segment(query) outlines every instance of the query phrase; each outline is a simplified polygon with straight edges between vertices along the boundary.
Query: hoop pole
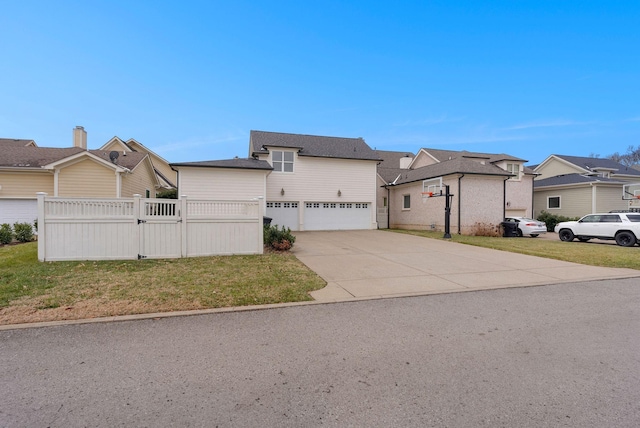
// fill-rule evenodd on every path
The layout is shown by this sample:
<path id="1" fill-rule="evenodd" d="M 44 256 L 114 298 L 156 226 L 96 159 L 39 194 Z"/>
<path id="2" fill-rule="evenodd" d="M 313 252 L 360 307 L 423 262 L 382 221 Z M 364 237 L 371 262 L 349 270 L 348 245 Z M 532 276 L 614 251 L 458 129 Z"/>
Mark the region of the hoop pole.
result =
<path id="1" fill-rule="evenodd" d="M 450 196 L 450 189 L 449 185 L 445 185 L 445 195 L 446 199 L 445 206 L 445 232 L 443 238 L 449 239 L 451 238 L 450 229 L 450 221 L 451 207 L 450 200 L 452 196 L 451 194 Z"/>

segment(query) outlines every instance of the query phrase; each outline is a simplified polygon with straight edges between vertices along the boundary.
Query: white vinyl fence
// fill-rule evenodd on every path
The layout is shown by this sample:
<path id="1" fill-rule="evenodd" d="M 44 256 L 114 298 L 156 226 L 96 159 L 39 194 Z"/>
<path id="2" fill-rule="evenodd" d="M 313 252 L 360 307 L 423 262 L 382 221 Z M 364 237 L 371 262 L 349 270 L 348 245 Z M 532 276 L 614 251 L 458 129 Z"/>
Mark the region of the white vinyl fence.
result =
<path id="1" fill-rule="evenodd" d="M 240 254 L 263 254 L 263 212 L 262 201 L 258 199 L 242 201 L 191 200 L 184 196 L 179 199 L 148 199 L 135 195 L 131 198 L 97 199 L 47 197 L 46 193 L 38 193 L 38 257 L 40 261 L 85 260 L 103 260 L 189 257 Z"/>

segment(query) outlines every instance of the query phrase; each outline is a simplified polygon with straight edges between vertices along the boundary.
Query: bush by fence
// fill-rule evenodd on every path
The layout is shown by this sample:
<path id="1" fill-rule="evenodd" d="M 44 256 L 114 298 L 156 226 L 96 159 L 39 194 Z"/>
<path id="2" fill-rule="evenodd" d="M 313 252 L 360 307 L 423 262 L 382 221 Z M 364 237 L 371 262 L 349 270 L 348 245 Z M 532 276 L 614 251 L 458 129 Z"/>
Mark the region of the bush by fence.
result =
<path id="1" fill-rule="evenodd" d="M 13 239 L 13 231 L 10 225 L 6 223 L 5 223 L 1 225 L 0 226 L 0 244 L 5 245 L 11 243 Z"/>
<path id="2" fill-rule="evenodd" d="M 33 227 L 31 224 L 24 222 L 26 223 L 15 223 L 13 227 L 14 231 L 14 235 L 16 240 L 23 243 L 32 241 L 34 235 L 33 231 Z"/>
<path id="3" fill-rule="evenodd" d="M 284 251 L 289 250 L 293 245 L 295 241 L 295 236 L 292 234 L 290 229 L 283 226 L 279 229 L 277 225 L 272 226 L 266 225 L 264 227 L 264 245 L 272 248 L 277 250 Z"/>

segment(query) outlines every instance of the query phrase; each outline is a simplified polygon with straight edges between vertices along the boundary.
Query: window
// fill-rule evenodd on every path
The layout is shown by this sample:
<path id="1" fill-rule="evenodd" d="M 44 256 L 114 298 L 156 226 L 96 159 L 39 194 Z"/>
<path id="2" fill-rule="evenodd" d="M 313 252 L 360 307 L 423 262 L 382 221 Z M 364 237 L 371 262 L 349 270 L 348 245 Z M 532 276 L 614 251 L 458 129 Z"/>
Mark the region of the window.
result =
<path id="1" fill-rule="evenodd" d="M 272 164 L 274 171 L 281 172 L 293 172 L 294 157 L 294 153 L 289 151 L 272 151 Z"/>
<path id="2" fill-rule="evenodd" d="M 632 222 L 640 222 L 640 215 L 629 215 L 628 213 L 627 218 Z"/>
<path id="3" fill-rule="evenodd" d="M 561 206 L 560 201 L 560 196 L 551 196 L 547 198 L 547 208 L 550 209 L 560 209 Z"/>
<path id="4" fill-rule="evenodd" d="M 403 210 L 409 210 L 410 208 L 411 202 L 410 195 L 406 194 L 408 195 L 403 195 Z"/>
<path id="5" fill-rule="evenodd" d="M 387 207 L 388 204 L 387 197 L 383 197 L 383 207 Z"/>
<path id="6" fill-rule="evenodd" d="M 510 178 L 512 180 L 519 180 L 520 178 L 520 165 L 515 163 L 507 163 L 506 166 L 506 170 L 515 176 Z"/>

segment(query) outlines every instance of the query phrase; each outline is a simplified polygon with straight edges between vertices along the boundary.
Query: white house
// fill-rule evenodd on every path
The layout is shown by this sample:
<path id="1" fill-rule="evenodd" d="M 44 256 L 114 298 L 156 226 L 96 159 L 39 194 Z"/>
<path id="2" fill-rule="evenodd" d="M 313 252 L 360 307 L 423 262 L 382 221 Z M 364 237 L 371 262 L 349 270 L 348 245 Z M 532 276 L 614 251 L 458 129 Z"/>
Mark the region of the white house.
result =
<path id="1" fill-rule="evenodd" d="M 257 131 L 250 131 L 249 158 L 217 161 L 179 163 L 170 164 L 178 173 L 178 193 L 191 198 L 214 199 L 247 199 L 260 197 L 264 200 L 266 216 L 273 218 L 272 224 L 285 226 L 295 231 L 318 230 L 376 229 L 376 168 L 379 158 L 362 138 L 346 138 Z"/>

